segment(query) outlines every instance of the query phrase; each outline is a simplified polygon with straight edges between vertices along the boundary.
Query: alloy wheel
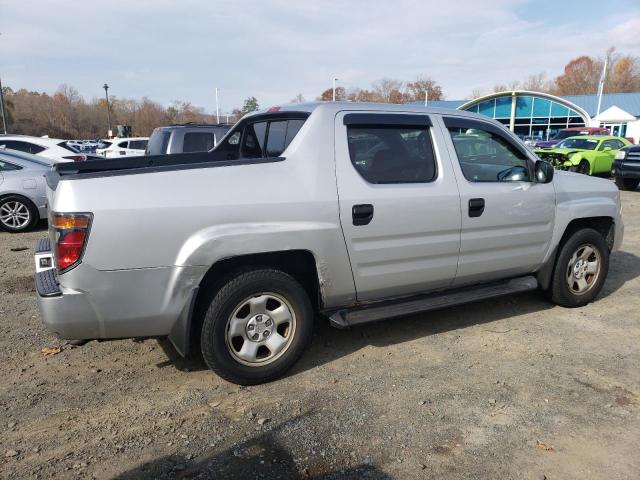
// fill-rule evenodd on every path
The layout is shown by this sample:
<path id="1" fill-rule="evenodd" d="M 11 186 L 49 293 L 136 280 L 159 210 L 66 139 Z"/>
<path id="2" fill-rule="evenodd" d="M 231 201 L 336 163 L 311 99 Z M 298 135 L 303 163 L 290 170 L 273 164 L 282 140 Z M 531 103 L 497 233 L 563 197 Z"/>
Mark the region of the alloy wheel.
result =
<path id="1" fill-rule="evenodd" d="M 567 284 L 571 293 L 578 295 L 582 295 L 591 290 L 596 283 L 600 274 L 601 268 L 601 256 L 597 249 L 591 244 L 584 244 L 577 248 L 572 255 L 567 268 L 566 277 Z"/>
<path id="2" fill-rule="evenodd" d="M 239 303 L 227 321 L 226 334 L 225 339 L 228 350 L 235 360 L 247 366 L 261 366 L 273 362 L 283 354 L 289 347 L 295 334 L 296 324 L 296 318 L 293 309 L 287 300 L 279 294 L 266 292 L 248 298 Z"/>
<path id="3" fill-rule="evenodd" d="M 30 223 L 31 217 L 28 207 L 24 203 L 14 200 L 6 202 L 0 206 L 0 221 L 4 226 L 15 230 L 24 228 Z"/>

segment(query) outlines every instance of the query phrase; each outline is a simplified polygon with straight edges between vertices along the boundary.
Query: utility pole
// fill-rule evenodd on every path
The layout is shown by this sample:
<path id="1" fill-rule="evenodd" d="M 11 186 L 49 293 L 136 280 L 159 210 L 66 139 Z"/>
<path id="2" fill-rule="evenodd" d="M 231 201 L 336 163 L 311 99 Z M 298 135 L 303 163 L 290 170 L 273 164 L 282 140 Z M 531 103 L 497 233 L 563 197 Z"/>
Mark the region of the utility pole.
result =
<path id="1" fill-rule="evenodd" d="M 106 102 L 108 118 L 108 135 L 106 136 L 111 137 L 112 135 L 112 128 L 111 124 L 110 107 L 108 93 L 108 91 L 109 87 L 107 83 L 104 83 L 103 87 L 105 91 Z"/>
<path id="2" fill-rule="evenodd" d="M 2 117 L 3 123 L 3 128 L 4 134 L 7 134 L 7 116 L 6 109 L 4 101 L 4 97 L 3 93 L 1 79 L 0 82 L 0 112 Z"/>
<path id="3" fill-rule="evenodd" d="M 332 85 L 333 83 L 332 92 L 332 101 L 335 102 L 336 100 L 336 81 L 339 79 L 335 77 L 333 79 Z"/>
<path id="4" fill-rule="evenodd" d="M 220 123 L 219 112 L 218 92 L 218 89 L 216 86 L 215 90 L 216 108 L 216 119 L 218 124 Z"/>
<path id="5" fill-rule="evenodd" d="M 425 91 L 425 99 L 424 106 L 427 107 L 428 105 L 428 100 L 429 96 L 428 87 Z"/>

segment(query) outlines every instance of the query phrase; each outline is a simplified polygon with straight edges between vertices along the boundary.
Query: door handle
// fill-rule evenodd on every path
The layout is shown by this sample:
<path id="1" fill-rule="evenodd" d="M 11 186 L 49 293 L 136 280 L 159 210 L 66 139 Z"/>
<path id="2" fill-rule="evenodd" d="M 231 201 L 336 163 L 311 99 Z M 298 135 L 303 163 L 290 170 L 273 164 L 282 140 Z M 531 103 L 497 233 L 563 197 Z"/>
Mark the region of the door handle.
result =
<path id="1" fill-rule="evenodd" d="M 352 207 L 352 215 L 353 225 L 357 226 L 362 225 L 366 225 L 370 223 L 373 217 L 374 212 L 374 208 L 372 204 L 359 204 Z"/>
<path id="2" fill-rule="evenodd" d="M 469 212 L 468 210 L 469 217 L 477 217 L 481 216 L 484 210 L 485 206 L 485 200 L 482 198 L 474 198 L 469 200 Z"/>

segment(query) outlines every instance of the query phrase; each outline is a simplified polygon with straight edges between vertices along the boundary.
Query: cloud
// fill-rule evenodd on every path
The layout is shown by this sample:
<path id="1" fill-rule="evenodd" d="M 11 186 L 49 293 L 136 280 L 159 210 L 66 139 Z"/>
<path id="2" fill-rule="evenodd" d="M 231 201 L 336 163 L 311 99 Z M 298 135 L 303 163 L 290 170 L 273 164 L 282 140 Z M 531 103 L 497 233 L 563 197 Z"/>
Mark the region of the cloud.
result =
<path id="1" fill-rule="evenodd" d="M 612 10 L 602 3 L 580 6 L 580 22 L 568 15 L 556 15 L 552 9 L 541 18 L 539 2 L 501 0 L 440 2 L 436 3 L 413 0 L 378 2 L 335 0 L 321 2 L 259 1 L 150 0 L 98 2 L 55 1 L 10 2 L 0 0 L 0 72 L 6 85 L 53 92 L 61 82 L 76 86 L 85 97 L 100 96 L 102 83 L 109 82 L 114 96 L 139 98 L 146 96 L 166 104 L 177 98 L 214 110 L 214 88 L 219 87 L 223 112 L 241 105 L 244 98 L 254 94 L 264 106 L 288 101 L 300 92 L 309 100 L 331 85 L 331 77 L 337 76 L 344 87 L 367 87 L 381 76 L 409 80 L 418 75 L 430 75 L 442 85 L 448 98 L 464 98 L 476 87 L 488 88 L 543 71 L 554 77 L 570 59 L 581 54 L 602 55 L 608 46 L 617 44 L 619 52 L 640 55 L 640 44 L 635 40 L 640 23 L 640 12 L 631 1 Z"/>

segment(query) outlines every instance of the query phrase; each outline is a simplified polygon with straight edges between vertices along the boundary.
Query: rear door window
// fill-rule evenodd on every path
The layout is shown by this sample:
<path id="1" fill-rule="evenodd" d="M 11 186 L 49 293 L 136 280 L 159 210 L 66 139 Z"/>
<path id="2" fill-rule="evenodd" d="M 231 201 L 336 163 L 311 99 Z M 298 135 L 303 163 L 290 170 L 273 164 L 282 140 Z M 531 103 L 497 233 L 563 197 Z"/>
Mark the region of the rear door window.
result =
<path id="1" fill-rule="evenodd" d="M 215 137 L 213 133 L 209 132 L 188 132 L 184 134 L 183 147 L 183 152 L 203 152 L 208 151 L 215 146 Z"/>
<path id="2" fill-rule="evenodd" d="M 436 177 L 436 163 L 429 128 L 416 126 L 384 125 L 377 126 L 373 125 L 353 126 L 349 125 L 347 129 L 348 143 L 351 161 L 354 167 L 367 182 L 375 184 L 406 183 L 423 183 L 433 181 Z"/>

